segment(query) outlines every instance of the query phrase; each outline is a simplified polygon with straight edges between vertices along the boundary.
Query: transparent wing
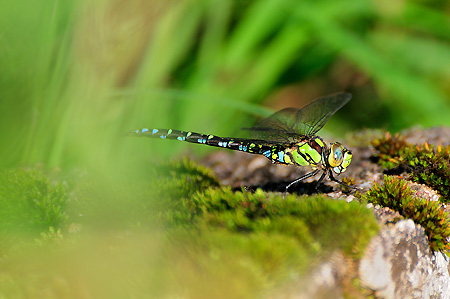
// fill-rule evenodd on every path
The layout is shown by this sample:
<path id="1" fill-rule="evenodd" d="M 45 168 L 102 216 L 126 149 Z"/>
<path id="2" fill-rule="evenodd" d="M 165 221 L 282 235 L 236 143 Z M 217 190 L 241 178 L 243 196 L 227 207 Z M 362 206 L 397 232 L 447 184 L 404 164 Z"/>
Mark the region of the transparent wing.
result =
<path id="1" fill-rule="evenodd" d="M 249 128 L 251 138 L 254 139 L 272 141 L 285 143 L 289 143 L 293 142 L 299 138 L 298 134 L 297 134 L 293 128 L 295 124 L 295 118 L 299 109 L 297 108 L 285 108 L 260 121 L 260 122 L 253 127 Z"/>
<path id="2" fill-rule="evenodd" d="M 332 115 L 349 101 L 351 97 L 351 93 L 338 93 L 317 99 L 300 109 L 294 108 L 285 108 L 275 113 L 263 120 L 253 127 L 249 128 L 251 138 L 255 139 L 282 142 L 292 142 L 304 136 L 310 136 L 314 135 L 322 128 Z"/>

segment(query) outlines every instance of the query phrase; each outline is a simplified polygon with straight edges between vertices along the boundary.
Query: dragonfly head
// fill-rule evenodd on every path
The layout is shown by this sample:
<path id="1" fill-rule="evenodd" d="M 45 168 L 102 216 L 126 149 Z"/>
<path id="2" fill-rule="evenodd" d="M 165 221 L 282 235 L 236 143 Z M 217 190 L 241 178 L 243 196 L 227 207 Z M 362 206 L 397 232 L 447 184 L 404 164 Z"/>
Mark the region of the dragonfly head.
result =
<path id="1" fill-rule="evenodd" d="M 329 165 L 336 174 L 339 174 L 345 171 L 349 165 L 351 161 L 352 157 L 352 153 L 342 145 L 338 142 L 336 142 L 331 145 L 330 151 L 328 157 L 328 163 Z"/>

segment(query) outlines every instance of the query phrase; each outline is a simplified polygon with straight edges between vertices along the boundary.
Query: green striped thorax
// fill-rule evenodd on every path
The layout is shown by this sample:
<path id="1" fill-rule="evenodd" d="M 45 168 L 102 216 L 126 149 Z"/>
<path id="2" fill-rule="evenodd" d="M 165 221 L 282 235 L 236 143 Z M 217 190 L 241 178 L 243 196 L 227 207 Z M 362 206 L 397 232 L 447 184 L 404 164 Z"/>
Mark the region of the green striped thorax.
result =
<path id="1" fill-rule="evenodd" d="M 272 162 L 276 163 L 291 164 L 295 164 L 299 166 L 304 166 L 311 165 L 314 169 L 321 168 L 325 170 L 331 169 L 334 173 L 339 174 L 345 171 L 351 162 L 352 157 L 352 153 L 341 144 L 338 142 L 332 143 L 329 148 L 320 137 L 315 136 L 294 144 L 292 147 L 274 149 L 272 153 Z"/>

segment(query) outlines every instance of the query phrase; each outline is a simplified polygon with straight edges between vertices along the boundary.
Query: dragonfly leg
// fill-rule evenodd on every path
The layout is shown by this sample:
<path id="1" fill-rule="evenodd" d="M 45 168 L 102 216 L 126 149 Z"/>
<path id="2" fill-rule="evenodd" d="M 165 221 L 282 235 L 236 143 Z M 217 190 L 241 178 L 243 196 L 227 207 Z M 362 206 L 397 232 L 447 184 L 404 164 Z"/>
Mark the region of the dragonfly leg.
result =
<path id="1" fill-rule="evenodd" d="M 313 176 L 317 174 L 320 170 L 321 169 L 317 169 L 297 179 L 286 186 L 286 190 L 285 192 L 287 193 L 289 188 L 293 185 L 303 180 Z M 321 179 L 323 179 L 322 177 Z"/>
<path id="2" fill-rule="evenodd" d="M 341 185 L 348 187 L 352 189 L 358 189 L 357 187 L 346 184 L 340 181 L 333 177 L 332 173 L 333 172 L 329 171 L 329 176 L 330 180 L 331 180 L 340 184 Z"/>
<path id="3" fill-rule="evenodd" d="M 318 190 L 318 188 L 321 183 L 325 177 L 326 175 L 326 171 L 324 171 L 318 181 L 315 187 L 315 190 Z"/>

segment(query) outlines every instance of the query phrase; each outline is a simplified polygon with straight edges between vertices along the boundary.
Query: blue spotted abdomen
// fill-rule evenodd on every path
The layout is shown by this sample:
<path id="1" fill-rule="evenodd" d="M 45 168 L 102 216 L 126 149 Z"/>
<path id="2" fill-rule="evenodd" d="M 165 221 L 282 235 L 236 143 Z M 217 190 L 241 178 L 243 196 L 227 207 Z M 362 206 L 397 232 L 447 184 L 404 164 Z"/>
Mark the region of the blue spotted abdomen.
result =
<path id="1" fill-rule="evenodd" d="M 310 165 L 314 167 L 320 164 L 322 156 L 321 153 L 324 145 L 322 140 L 317 136 L 307 140 L 292 144 L 268 143 L 267 141 L 224 137 L 220 137 L 213 135 L 202 134 L 194 132 L 174 130 L 172 129 L 142 129 L 129 133 L 132 135 L 141 136 L 164 139 L 170 139 L 194 143 L 240 151 L 249 153 L 262 155 L 269 159 L 272 163 L 303 166 Z"/>
<path id="2" fill-rule="evenodd" d="M 225 137 L 220 137 L 213 135 L 202 134 L 194 132 L 174 130 L 172 129 L 142 129 L 140 130 L 133 131 L 129 134 L 140 136 L 143 136 L 164 139 L 170 139 L 194 143 L 203 144 L 216 147 L 224 148 L 256 154 L 261 154 L 272 160 L 274 146 L 267 144 L 263 144 L 265 141 L 260 141 L 248 139 L 233 138 Z"/>

